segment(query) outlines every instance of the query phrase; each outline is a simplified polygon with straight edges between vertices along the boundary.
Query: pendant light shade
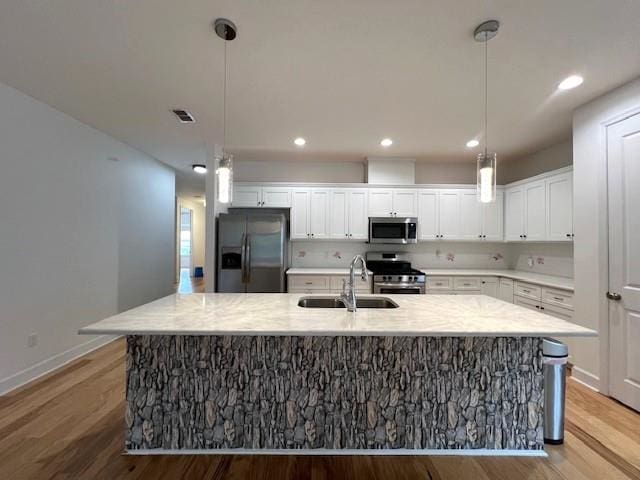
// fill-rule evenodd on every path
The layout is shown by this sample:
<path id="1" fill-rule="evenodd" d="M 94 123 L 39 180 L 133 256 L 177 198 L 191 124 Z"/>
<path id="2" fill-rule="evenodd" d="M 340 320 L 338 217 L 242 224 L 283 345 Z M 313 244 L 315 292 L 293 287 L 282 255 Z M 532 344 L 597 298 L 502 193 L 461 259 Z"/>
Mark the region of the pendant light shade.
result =
<path id="1" fill-rule="evenodd" d="M 226 146 L 227 90 L 227 44 L 236 38 L 237 34 L 236 26 L 230 20 L 223 18 L 219 18 L 215 20 L 213 27 L 216 33 L 220 38 L 224 40 L 224 70 L 223 93 L 223 143 L 222 154 L 216 157 L 216 182 L 217 202 L 224 204 L 231 204 L 233 196 L 233 156 L 226 152 Z"/>
<path id="2" fill-rule="evenodd" d="M 497 156 L 495 152 L 491 153 L 487 151 L 488 134 L 488 42 L 497 35 L 499 27 L 499 22 L 495 20 L 490 20 L 483 23 L 477 27 L 474 33 L 474 37 L 476 41 L 484 43 L 484 106 L 484 152 L 479 154 L 477 158 L 477 186 L 478 198 L 481 203 L 490 203 L 496 201 L 496 178 Z"/>
<path id="3" fill-rule="evenodd" d="M 233 156 L 225 153 L 221 158 L 217 159 L 216 178 L 216 189 L 218 202 L 225 204 L 228 204 L 232 202 L 233 187 Z"/>
<path id="4" fill-rule="evenodd" d="M 477 189 L 480 202 L 485 203 L 495 202 L 496 198 L 496 153 L 479 153 L 477 159 Z"/>

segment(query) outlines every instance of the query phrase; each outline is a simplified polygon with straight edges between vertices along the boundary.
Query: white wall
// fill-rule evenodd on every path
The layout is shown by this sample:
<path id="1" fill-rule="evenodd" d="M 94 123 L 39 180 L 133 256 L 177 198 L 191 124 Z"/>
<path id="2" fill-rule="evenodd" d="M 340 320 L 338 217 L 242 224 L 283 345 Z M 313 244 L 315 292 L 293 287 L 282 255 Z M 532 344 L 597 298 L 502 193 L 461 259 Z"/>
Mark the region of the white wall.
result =
<path id="1" fill-rule="evenodd" d="M 542 173 L 554 170 L 571 165 L 573 160 L 572 145 L 571 139 L 521 158 L 509 160 L 499 163 L 498 168 L 498 184 L 505 184 L 538 175 Z"/>
<path id="2" fill-rule="evenodd" d="M 174 276 L 174 171 L 145 155 L 7 86 L 0 84 L 0 246 L 0 394 L 108 340 L 76 335 L 82 326 L 171 292 Z M 27 336 L 35 333 L 39 336 L 38 346 L 27 348 Z"/>
<path id="3" fill-rule="evenodd" d="M 179 197 L 177 203 L 179 212 L 181 208 L 186 208 L 192 210 L 192 256 L 191 275 L 193 275 L 195 266 L 204 267 L 205 263 L 205 233 L 206 229 L 205 220 L 205 207 L 201 200 Z"/>
<path id="4" fill-rule="evenodd" d="M 605 295 L 608 289 L 607 202 L 606 125 L 640 109 L 640 78 L 606 94 L 576 110 L 573 121 L 574 187 L 574 202 L 575 312 L 575 321 L 587 327 L 598 330 L 600 336 L 573 349 L 575 361 L 582 379 L 606 393 L 608 389 L 608 305 Z"/>
<path id="5" fill-rule="evenodd" d="M 298 182 L 355 183 L 362 183 L 365 179 L 365 169 L 364 162 L 303 161 L 234 161 L 234 181 L 239 182 Z"/>
<path id="6" fill-rule="evenodd" d="M 522 271 L 543 274 L 573 278 L 573 245 L 570 243 L 515 243 L 509 244 L 509 255 L 511 268 Z M 530 267 L 528 261 L 530 257 L 533 261 L 533 266 Z"/>

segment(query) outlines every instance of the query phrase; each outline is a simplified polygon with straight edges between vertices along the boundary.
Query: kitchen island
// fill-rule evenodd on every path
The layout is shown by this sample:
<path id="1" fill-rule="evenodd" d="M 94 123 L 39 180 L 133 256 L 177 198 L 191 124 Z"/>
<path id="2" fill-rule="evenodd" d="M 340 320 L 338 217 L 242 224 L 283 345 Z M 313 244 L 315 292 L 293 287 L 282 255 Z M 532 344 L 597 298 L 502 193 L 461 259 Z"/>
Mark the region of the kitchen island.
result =
<path id="1" fill-rule="evenodd" d="M 502 454 L 543 455 L 543 418 L 542 336 L 595 336 L 595 331 L 486 296 L 388 295 L 399 308 L 361 309 L 354 313 L 338 308 L 303 308 L 298 305 L 300 294 L 194 294 L 172 295 L 85 327 L 79 333 L 127 335 L 126 377 L 125 445 L 128 453 L 435 454 Z"/>

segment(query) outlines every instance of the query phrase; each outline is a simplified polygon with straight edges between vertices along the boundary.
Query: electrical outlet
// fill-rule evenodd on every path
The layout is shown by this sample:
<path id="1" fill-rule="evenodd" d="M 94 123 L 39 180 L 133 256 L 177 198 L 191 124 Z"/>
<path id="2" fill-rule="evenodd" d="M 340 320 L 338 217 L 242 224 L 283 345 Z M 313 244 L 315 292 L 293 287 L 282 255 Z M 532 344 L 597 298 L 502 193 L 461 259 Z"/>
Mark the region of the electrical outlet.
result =
<path id="1" fill-rule="evenodd" d="M 530 268 L 532 268 L 534 265 L 534 260 L 532 256 L 529 256 L 527 260 L 527 263 Z"/>
<path id="2" fill-rule="evenodd" d="M 27 346 L 30 348 L 36 347 L 38 344 L 38 335 L 35 333 L 28 335 L 27 342 Z"/>

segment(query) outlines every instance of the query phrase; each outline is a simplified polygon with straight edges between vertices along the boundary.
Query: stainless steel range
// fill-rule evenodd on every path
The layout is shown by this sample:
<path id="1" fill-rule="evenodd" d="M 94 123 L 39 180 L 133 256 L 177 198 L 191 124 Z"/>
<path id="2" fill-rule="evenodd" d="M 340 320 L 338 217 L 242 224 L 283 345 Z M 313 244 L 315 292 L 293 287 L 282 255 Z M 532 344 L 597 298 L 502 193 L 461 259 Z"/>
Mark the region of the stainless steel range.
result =
<path id="1" fill-rule="evenodd" d="M 392 294 L 425 294 L 425 281 L 426 275 L 422 272 L 412 268 L 407 253 L 383 252 L 367 252 L 366 259 L 368 269 L 373 272 L 373 293 L 377 294 L 381 293 Z"/>

